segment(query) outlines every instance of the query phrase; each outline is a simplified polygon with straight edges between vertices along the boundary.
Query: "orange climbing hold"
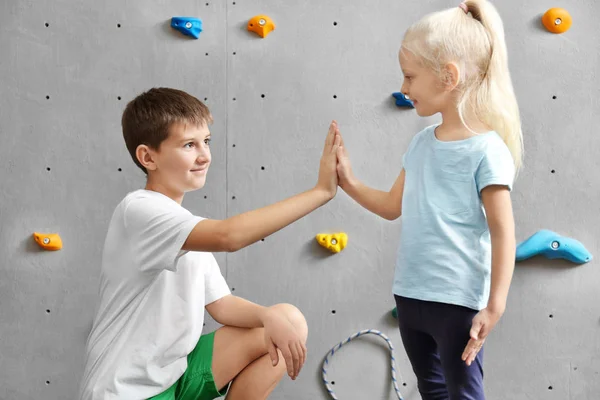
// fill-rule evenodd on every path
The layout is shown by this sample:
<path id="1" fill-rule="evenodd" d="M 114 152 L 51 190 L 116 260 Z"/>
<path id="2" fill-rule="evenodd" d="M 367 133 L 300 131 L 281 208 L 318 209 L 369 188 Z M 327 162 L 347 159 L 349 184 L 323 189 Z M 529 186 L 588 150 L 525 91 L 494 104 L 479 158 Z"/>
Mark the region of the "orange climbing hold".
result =
<path id="1" fill-rule="evenodd" d="M 568 11 L 562 8 L 552 8 L 547 10 L 542 17 L 542 23 L 548 31 L 558 34 L 566 32 L 571 26 L 572 22 L 571 16 Z"/>
<path id="2" fill-rule="evenodd" d="M 46 234 L 35 232 L 33 235 L 34 239 L 38 244 L 41 247 L 46 250 L 54 251 L 62 249 L 62 241 L 59 235 L 55 233 L 50 234 Z"/>
<path id="3" fill-rule="evenodd" d="M 269 33 L 275 29 L 275 25 L 271 18 L 265 15 L 256 15 L 249 20 L 247 27 L 248 31 L 253 32 L 260 36 L 260 37 L 265 38 Z"/>

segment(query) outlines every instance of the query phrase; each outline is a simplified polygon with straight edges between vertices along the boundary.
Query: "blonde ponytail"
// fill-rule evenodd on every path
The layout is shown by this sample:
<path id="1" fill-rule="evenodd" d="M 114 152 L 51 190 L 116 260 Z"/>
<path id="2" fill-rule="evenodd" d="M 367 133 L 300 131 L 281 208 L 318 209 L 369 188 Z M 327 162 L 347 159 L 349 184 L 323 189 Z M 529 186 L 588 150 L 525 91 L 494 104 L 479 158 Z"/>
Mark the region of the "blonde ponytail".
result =
<path id="1" fill-rule="evenodd" d="M 508 66 L 508 58 L 502 21 L 495 7 L 487 0 L 466 0 L 463 6 L 430 14 L 409 28 L 405 35 L 402 46 L 417 56 L 428 66 L 441 73 L 443 66 L 450 62 L 456 62 L 462 67 L 461 76 L 463 82 L 459 86 L 461 93 L 458 104 L 458 109 L 462 122 L 467 111 L 473 112 L 478 119 L 488 125 L 500 135 L 512 154 L 516 170 L 522 166 L 523 152 L 523 144 L 520 114 Z"/>

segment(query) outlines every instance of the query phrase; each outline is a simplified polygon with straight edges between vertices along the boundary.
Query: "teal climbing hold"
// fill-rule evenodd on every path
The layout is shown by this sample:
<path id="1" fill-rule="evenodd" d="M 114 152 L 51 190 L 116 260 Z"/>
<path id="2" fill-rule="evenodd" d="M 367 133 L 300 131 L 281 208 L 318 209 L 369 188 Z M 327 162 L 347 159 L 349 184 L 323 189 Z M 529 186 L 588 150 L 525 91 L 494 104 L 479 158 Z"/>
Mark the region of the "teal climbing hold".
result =
<path id="1" fill-rule="evenodd" d="M 200 34 L 202 31 L 202 22 L 200 19 L 192 17 L 172 17 L 171 22 L 171 27 L 185 35 L 198 39 Z"/>
<path id="2" fill-rule="evenodd" d="M 397 319 L 398 317 L 397 307 L 394 307 L 394 308 L 391 313 L 393 317 L 393 318 Z"/>
<path id="3" fill-rule="evenodd" d="M 592 254 L 586 249 L 582 243 L 572 238 L 564 237 L 550 230 L 540 230 L 523 242 L 518 245 L 516 249 L 516 261 L 521 261 L 537 255 L 542 255 L 549 259 L 556 259 L 561 258 L 577 264 L 581 264 L 586 263 L 592 260 Z"/>

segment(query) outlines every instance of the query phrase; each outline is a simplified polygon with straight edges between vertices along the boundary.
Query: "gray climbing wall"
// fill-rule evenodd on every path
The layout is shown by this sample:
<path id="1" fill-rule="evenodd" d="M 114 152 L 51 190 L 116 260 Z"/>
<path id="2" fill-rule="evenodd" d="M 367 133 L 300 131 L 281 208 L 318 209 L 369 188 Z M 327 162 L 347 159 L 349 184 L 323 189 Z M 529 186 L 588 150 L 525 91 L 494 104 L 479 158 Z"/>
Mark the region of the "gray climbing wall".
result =
<path id="1" fill-rule="evenodd" d="M 120 133 L 120 116 L 126 102 L 140 92 L 156 85 L 183 88 L 206 102 L 213 112 L 213 162 L 205 190 L 188 195 L 183 204 L 196 214 L 221 219 L 274 202 L 314 186 L 327 125 L 333 117 L 338 120 L 357 176 L 373 187 L 389 189 L 399 171 L 401 157 L 413 134 L 438 118 L 420 119 L 410 110 L 397 110 L 390 96 L 402 84 L 396 56 L 404 28 L 427 12 L 458 5 L 456 1 L 305 1 L 297 4 L 251 0 L 123 2 L 0 1 L 0 206 L 0 400 L 74 399 L 82 367 L 84 347 L 95 309 L 101 250 L 109 218 L 116 204 L 127 192 L 143 186 L 143 175 L 130 160 Z M 596 0 L 549 2 L 538 0 L 526 2 L 512 1 L 496 2 L 505 22 L 513 77 L 521 107 L 527 160 L 513 195 L 519 241 L 544 228 L 580 239 L 595 256 L 600 257 L 600 185 L 597 126 L 600 121 L 600 31 L 596 28 L 600 5 Z M 310 329 L 308 361 L 298 382 L 284 380 L 272 397 L 293 400 L 327 398 L 320 381 L 321 358 L 333 345 L 361 329 L 372 328 L 386 332 L 394 343 L 406 399 L 419 398 L 390 310 L 394 307 L 391 286 L 400 221 L 386 222 L 365 211 L 340 191 L 332 202 L 297 223 L 240 252 L 216 256 L 235 294 L 265 305 L 283 302 L 295 303 L 307 316 Z M 517 265 L 506 314 L 488 341 L 485 365 L 488 399 L 600 399 L 600 305 L 596 296 L 600 273 L 598 260 L 582 266 L 539 258 Z M 333 357 L 329 377 L 340 399 L 392 399 L 386 343 L 367 336 L 354 342 Z M 573 28 L 564 35 L 549 34 L 540 27 L 539 15 L 552 6 L 566 7 L 574 18 Z M 201 17 L 205 28 L 199 40 L 188 39 L 168 28 L 171 16 Z M 346 231 L 350 238 L 348 249 L 331 256 L 314 243 L 316 233 Z M 273 18 L 278 28 L 264 40 L 244 30 L 249 17 L 263 13 Z M 65 247 L 59 252 L 41 252 L 30 236 L 35 231 L 60 233 Z M 208 320 L 207 331 L 218 327 Z"/>

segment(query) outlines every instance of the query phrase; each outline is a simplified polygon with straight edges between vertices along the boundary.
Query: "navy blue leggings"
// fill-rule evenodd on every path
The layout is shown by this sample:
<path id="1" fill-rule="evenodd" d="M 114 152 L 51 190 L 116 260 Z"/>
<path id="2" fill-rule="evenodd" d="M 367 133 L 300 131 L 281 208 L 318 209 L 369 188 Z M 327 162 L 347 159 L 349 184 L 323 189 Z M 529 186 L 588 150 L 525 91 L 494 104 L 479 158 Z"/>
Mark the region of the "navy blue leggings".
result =
<path id="1" fill-rule="evenodd" d="M 395 296 L 397 306 L 399 326 L 403 344 L 418 382 L 418 388 L 423 400 L 484 400 L 483 379 L 483 347 L 479 352 L 470 367 L 460 358 L 469 340 L 469 334 L 472 324 L 472 320 L 477 311 L 464 307 L 453 305 L 419 300 Z"/>

